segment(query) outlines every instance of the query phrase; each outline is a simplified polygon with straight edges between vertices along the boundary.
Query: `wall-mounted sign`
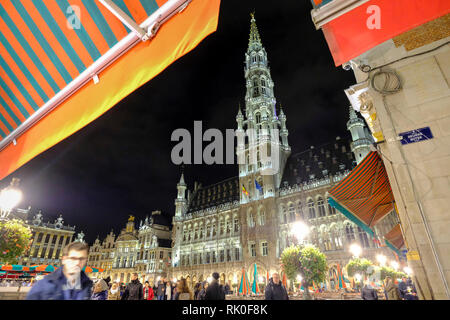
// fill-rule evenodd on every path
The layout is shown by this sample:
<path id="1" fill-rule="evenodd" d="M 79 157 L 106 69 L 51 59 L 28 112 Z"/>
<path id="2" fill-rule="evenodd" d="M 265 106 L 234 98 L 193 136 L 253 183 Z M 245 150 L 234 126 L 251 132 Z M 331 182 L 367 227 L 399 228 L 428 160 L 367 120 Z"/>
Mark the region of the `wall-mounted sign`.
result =
<path id="1" fill-rule="evenodd" d="M 406 255 L 407 256 L 407 260 L 420 260 L 420 256 L 418 252 L 419 251 L 411 250 L 413 251 L 408 251 Z"/>
<path id="2" fill-rule="evenodd" d="M 400 138 L 401 136 L 401 141 L 402 145 L 408 144 L 421 141 L 426 140 L 432 139 L 433 137 L 431 130 L 428 126 L 423 128 L 417 129 L 399 134 Z"/>

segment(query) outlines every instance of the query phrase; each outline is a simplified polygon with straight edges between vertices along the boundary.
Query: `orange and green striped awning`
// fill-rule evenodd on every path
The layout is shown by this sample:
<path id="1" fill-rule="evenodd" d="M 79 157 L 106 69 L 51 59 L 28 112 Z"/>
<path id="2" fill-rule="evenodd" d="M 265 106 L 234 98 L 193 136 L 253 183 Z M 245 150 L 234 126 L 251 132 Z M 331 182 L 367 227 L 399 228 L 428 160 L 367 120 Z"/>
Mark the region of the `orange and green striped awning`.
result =
<path id="1" fill-rule="evenodd" d="M 328 202 L 342 213 L 348 218 L 374 237 L 372 227 L 394 209 L 394 199 L 386 171 L 382 160 L 376 151 L 373 151 L 368 154 L 352 171 L 347 177 L 329 191 L 329 195 Z"/>
<path id="2" fill-rule="evenodd" d="M 386 234 L 384 236 L 385 241 L 386 245 L 392 249 L 397 252 L 404 246 L 404 240 L 400 224 L 397 224 L 395 227 Z"/>
<path id="3" fill-rule="evenodd" d="M 220 0 L 0 0 L 0 180 L 36 156 L 82 128 L 100 116 L 129 94 L 153 78 L 173 62 L 196 47 L 202 40 L 217 29 Z"/>

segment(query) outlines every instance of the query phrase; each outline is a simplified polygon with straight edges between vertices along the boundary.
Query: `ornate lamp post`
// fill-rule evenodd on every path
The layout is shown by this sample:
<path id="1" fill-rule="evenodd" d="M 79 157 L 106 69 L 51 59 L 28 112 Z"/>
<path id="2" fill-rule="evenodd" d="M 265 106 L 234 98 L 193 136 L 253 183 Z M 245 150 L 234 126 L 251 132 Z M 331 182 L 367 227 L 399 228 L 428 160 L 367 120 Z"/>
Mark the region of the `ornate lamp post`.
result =
<path id="1" fill-rule="evenodd" d="M 377 254 L 377 258 L 376 256 L 378 262 L 380 263 L 380 266 L 385 266 L 386 264 L 387 259 L 386 256 L 385 256 L 381 254 L 379 254 L 378 256 Z"/>
<path id="2" fill-rule="evenodd" d="M 395 261 L 393 261 L 391 262 L 391 266 L 394 270 L 398 270 L 399 268 L 399 263 Z"/>
<path id="3" fill-rule="evenodd" d="M 357 244 L 352 244 L 349 249 L 352 254 L 354 258 L 359 258 L 359 256 L 360 256 L 362 252 L 362 248 Z"/>
<path id="4" fill-rule="evenodd" d="M 21 179 L 13 178 L 9 186 L 3 189 L 0 193 L 0 219 L 7 219 L 9 215 L 15 207 L 21 201 L 22 197 L 22 193 L 20 189 L 17 188 Z"/>
<path id="5" fill-rule="evenodd" d="M 292 226 L 290 231 L 292 235 L 293 235 L 297 242 L 301 244 L 305 244 L 306 242 L 306 238 L 308 235 L 310 231 L 309 227 L 304 223 L 300 221 L 296 221 Z"/>

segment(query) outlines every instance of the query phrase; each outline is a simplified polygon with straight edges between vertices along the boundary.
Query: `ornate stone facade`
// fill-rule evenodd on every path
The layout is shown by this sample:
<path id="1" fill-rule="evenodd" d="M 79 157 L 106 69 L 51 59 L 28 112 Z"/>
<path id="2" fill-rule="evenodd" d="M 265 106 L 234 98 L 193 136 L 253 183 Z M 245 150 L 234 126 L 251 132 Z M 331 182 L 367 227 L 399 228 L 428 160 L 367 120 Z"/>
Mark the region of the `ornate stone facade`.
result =
<path id="1" fill-rule="evenodd" d="M 20 258 L 19 263 L 27 266 L 34 265 L 47 264 L 56 266 L 60 266 L 60 258 L 64 247 L 71 242 L 75 233 L 75 226 L 65 225 L 61 214 L 53 223 L 49 222 L 44 222 L 42 214 L 40 210 L 32 219 L 28 220 L 28 214 L 31 212 L 29 208 L 24 217 L 23 218 L 32 231 L 32 244 L 30 249 L 25 255 Z"/>
<path id="2" fill-rule="evenodd" d="M 149 219 L 147 216 L 144 221 L 140 221 L 139 228 L 136 230 L 134 217 L 130 216 L 125 227 L 116 238 L 112 230 L 102 242 L 98 237 L 90 248 L 88 263 L 89 266 L 105 269 L 102 273 L 93 274 L 93 276 L 105 278 L 110 276 L 113 281 L 118 281 L 128 283 L 131 278 L 131 274 L 136 271 L 139 275 L 142 282 L 148 280 L 152 282 L 159 276 L 167 276 L 169 267 L 171 260 L 171 232 L 168 223 L 162 215 L 160 211 L 154 211 Z"/>

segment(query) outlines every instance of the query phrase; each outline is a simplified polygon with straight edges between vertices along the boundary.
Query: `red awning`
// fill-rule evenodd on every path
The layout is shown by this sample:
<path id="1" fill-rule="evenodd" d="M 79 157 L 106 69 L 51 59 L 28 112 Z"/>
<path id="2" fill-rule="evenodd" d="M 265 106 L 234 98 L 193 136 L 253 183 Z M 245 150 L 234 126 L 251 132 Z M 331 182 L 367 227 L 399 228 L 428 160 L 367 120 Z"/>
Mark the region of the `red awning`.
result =
<path id="1" fill-rule="evenodd" d="M 393 229 L 386 234 L 384 235 L 384 239 L 390 244 L 394 247 L 399 250 L 404 246 L 404 240 L 401 229 L 400 224 L 397 224 Z"/>
<path id="2" fill-rule="evenodd" d="M 352 10 L 339 15 L 338 13 L 335 18 L 321 26 L 336 66 L 338 66 L 360 55 L 374 47 L 396 36 L 423 24 L 447 14 L 450 12 L 450 1 L 444 0 L 371 0 L 367 1 L 359 1 L 363 3 Z M 330 4 L 337 3 L 342 0 L 334 0 Z M 316 20 L 316 25 L 321 23 Z M 326 5 L 321 11 L 325 11 Z M 379 22 L 378 28 L 375 24 Z M 345 11 L 345 7 L 340 9 Z"/>
<path id="3" fill-rule="evenodd" d="M 394 209 L 394 199 L 386 171 L 382 160 L 376 151 L 373 151 L 368 154 L 350 173 L 347 177 L 329 191 L 329 203 L 362 228 L 373 236 L 372 226 L 373 226 Z"/>
<path id="4" fill-rule="evenodd" d="M 82 128 L 100 116 L 129 94 L 153 78 L 173 62 L 196 47 L 205 37 L 217 29 L 220 0 L 77 0 L 22 1 L 2 0 L 0 4 L 0 180 L 36 156 Z"/>

